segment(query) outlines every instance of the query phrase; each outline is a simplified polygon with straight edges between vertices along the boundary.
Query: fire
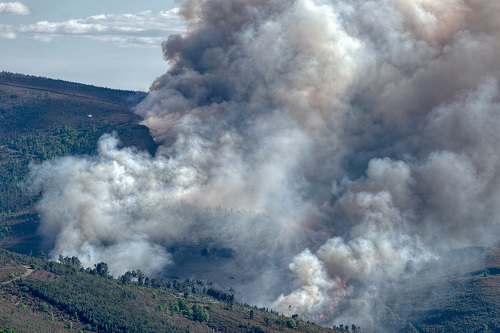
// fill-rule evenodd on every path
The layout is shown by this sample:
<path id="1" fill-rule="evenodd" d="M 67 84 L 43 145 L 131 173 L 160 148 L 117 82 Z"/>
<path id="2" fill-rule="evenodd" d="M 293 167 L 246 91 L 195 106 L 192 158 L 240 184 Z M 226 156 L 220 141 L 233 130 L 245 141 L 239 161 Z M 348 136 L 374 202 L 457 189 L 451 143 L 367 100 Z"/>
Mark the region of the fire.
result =
<path id="1" fill-rule="evenodd" d="M 343 278 L 341 283 L 343 288 L 346 289 L 347 287 L 347 282 L 350 276 L 349 273 L 344 280 Z"/>
<path id="2" fill-rule="evenodd" d="M 349 279 L 350 275 L 348 274 L 346 277 L 341 279 L 339 286 L 339 288 L 337 288 L 333 294 L 333 301 L 329 304 L 328 311 L 332 311 L 339 303 L 343 301 L 346 295 L 347 283 Z M 319 314 L 319 318 L 321 319 L 325 316 L 323 312 Z"/>

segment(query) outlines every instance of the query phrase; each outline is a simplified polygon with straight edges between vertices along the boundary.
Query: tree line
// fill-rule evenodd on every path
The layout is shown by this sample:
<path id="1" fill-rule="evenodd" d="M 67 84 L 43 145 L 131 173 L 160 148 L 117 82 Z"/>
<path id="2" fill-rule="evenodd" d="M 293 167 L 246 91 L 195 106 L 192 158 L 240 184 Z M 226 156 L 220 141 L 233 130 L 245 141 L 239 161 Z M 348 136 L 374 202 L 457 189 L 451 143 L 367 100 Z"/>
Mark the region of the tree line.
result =
<path id="1" fill-rule="evenodd" d="M 46 302 L 76 316 L 79 320 L 98 330 L 117 332 L 156 332 L 160 331 L 177 332 L 179 328 L 169 323 L 164 317 L 160 318 L 137 306 L 138 290 L 134 288 L 138 286 L 156 289 L 170 290 L 180 293 L 184 293 L 184 299 L 178 297 L 176 301 L 167 304 L 167 300 L 161 300 L 156 309 L 160 311 L 169 310 L 171 314 L 177 313 L 184 316 L 193 321 L 204 322 L 209 321 L 209 313 L 206 307 L 198 304 L 190 305 L 187 301 L 189 293 L 196 293 L 208 295 L 231 306 L 234 302 L 234 289 L 228 293 L 215 289 L 212 283 L 206 283 L 200 280 L 166 281 L 162 279 L 151 279 L 143 274 L 140 270 L 127 272 L 115 279 L 110 275 L 108 265 L 103 262 L 95 264 L 93 268 L 83 268 L 78 257 L 67 257 L 59 256 L 59 261 L 45 261 L 35 268 L 42 269 L 61 277 L 51 281 L 24 279 L 19 280 L 18 284 L 24 287 L 24 291 L 42 299 Z"/>

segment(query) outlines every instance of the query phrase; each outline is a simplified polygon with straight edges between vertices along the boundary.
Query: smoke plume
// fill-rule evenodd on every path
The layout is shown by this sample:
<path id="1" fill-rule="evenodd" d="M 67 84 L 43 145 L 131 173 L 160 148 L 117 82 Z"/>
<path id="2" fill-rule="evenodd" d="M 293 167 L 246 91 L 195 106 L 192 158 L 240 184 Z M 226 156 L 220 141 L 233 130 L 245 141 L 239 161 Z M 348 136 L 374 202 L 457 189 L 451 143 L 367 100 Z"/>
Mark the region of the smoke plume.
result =
<path id="1" fill-rule="evenodd" d="M 175 243 L 208 244 L 234 249 L 239 269 L 256 273 L 240 283 L 243 300 L 299 314 L 322 324 L 357 323 L 365 327 L 377 327 L 378 306 L 384 302 L 384 292 L 417 275 L 420 269 L 452 248 L 496 243 L 500 229 L 500 155 L 496 149 L 500 138 L 500 45 L 499 4 L 485 0 L 209 0 L 187 0 L 180 11 L 190 26 L 185 35 L 172 35 L 161 45 L 170 69 L 153 83 L 149 95 L 136 109 L 160 146 L 155 156 L 129 148 L 117 148 L 118 139 L 111 134 L 101 138 L 97 157 L 57 159 L 32 168 L 32 184 L 44 192 L 38 206 L 43 220 L 41 230 L 53 247 L 52 255 L 76 255 L 87 265 L 106 260 L 115 275 L 138 268 L 149 274 L 163 274 L 176 264 L 166 247 Z"/>

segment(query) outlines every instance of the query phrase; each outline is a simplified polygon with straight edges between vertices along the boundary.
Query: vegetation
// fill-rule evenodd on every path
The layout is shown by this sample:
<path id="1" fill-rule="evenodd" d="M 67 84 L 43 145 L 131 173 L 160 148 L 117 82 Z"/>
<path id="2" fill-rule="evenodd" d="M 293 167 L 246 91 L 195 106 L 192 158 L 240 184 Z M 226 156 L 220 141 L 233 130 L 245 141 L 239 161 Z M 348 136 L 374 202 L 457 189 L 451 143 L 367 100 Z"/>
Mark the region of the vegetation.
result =
<path id="1" fill-rule="evenodd" d="M 38 223 L 37 218 L 29 215 L 33 215 L 33 205 L 37 198 L 29 193 L 24 185 L 30 166 L 59 156 L 76 155 L 91 155 L 95 153 L 98 140 L 102 134 L 115 131 L 126 146 L 132 146 L 154 153 L 156 147 L 146 127 L 139 125 L 140 118 L 132 112 L 133 106 L 147 94 L 142 93 L 102 88 L 57 80 L 5 72 L 0 72 L 0 241 L 10 235 L 21 239 L 37 228 L 29 224 Z M 16 240 L 10 239 L 3 243 L 15 247 Z"/>
<path id="2" fill-rule="evenodd" d="M 159 280 L 153 283 L 139 283 L 137 271 L 132 281 L 123 284 L 121 279 L 114 279 L 109 274 L 105 263 L 96 264 L 94 268 L 83 268 L 76 257 L 60 257 L 58 262 L 13 253 L 0 249 L 0 268 L 12 273 L 0 276 L 0 281 L 4 282 L 0 295 L 0 327 L 10 327 L 17 331 L 56 332 L 64 332 L 74 330 L 108 332 L 207 332 L 215 331 L 222 332 L 336 332 L 331 329 L 322 327 L 296 319 L 284 317 L 266 309 L 258 310 L 249 306 L 236 303 L 230 308 L 227 303 L 207 294 L 208 290 L 222 300 L 228 298 L 233 294 L 211 288 L 199 294 L 204 283 L 198 280 L 170 281 Z M 250 310 L 255 311 L 253 319 L 247 318 Z M 25 316 L 30 316 L 30 321 L 20 319 Z"/>
<path id="3" fill-rule="evenodd" d="M 14 133 L 10 136 L 0 137 L 0 147 L 8 157 L 0 166 L 0 213 L 8 214 L 21 209 L 33 203 L 34 198 L 23 188 L 22 184 L 25 180 L 28 173 L 30 164 L 37 163 L 60 156 L 73 155 L 86 155 L 94 153 L 96 148 L 96 144 L 100 136 L 112 130 L 106 125 L 98 126 L 94 123 L 88 125 L 81 125 L 75 128 L 66 125 L 62 126 L 53 126 L 45 132 L 25 133 Z M 4 234 L 0 233 L 0 237 Z"/>
<path id="4" fill-rule="evenodd" d="M 88 331 L 111 332 L 242 332 L 250 333 L 295 332 L 361 332 L 360 328 L 349 323 L 343 323 L 330 329 L 302 321 L 297 315 L 286 317 L 270 309 L 235 302 L 234 291 L 221 291 L 201 280 L 164 280 L 147 276 L 139 270 L 127 272 L 115 279 L 110 276 L 106 263 L 98 263 L 92 268 L 84 269 L 77 257 L 60 257 L 58 262 L 47 261 L 42 251 L 38 258 L 0 250 L 0 332 L 79 332 Z M 33 207 L 37 197 L 29 195 L 24 185 L 30 165 L 61 156 L 95 154 L 97 139 L 104 133 L 117 132 L 125 146 L 133 146 L 154 153 L 156 146 L 145 127 L 139 124 L 140 118 L 131 112 L 133 104 L 145 97 L 144 93 L 108 89 L 31 76 L 0 72 L 0 242 L 2 247 L 25 253 L 39 252 L 41 241 L 36 235 L 39 219 Z M 403 332 L 440 332 L 445 331 L 500 332 L 500 300 L 498 296 L 500 283 L 500 253 L 498 249 L 487 256 L 486 261 L 466 271 L 459 259 L 460 267 L 443 280 L 415 286 L 415 291 L 409 289 L 399 305 L 413 310 L 403 316 L 389 309 L 380 311 L 386 329 Z M 202 247 L 199 252 L 206 257 L 231 258 L 234 254 L 231 249 Z M 211 214 L 224 215 L 224 208 L 193 209 L 193 214 Z M 431 279 L 422 275 L 422 280 Z M 435 308 L 428 304 L 439 304 Z"/>
<path id="5" fill-rule="evenodd" d="M 121 104 L 127 103 L 134 104 L 143 99 L 147 95 L 142 92 L 135 92 L 131 95 L 130 91 L 98 87 L 94 86 L 54 79 L 8 72 L 2 71 L 0 74 L 0 83 L 12 85 L 26 87 L 24 86 L 43 87 L 46 91 L 51 90 L 59 92 L 63 92 L 72 96 L 88 96 L 101 99 L 105 101 Z M 9 97 L 14 98 L 19 97 L 12 93 Z"/>
<path id="6" fill-rule="evenodd" d="M 16 331 L 9 327 L 5 328 L 0 328 L 0 333 L 16 333 Z"/>

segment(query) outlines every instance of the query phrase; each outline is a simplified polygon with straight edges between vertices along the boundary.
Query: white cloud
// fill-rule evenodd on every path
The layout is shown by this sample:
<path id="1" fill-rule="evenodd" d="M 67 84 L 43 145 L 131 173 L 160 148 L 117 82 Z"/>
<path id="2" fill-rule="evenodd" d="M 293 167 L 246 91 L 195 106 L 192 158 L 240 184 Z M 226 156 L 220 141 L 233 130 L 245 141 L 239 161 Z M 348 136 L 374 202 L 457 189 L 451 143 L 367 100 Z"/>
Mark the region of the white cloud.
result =
<path id="1" fill-rule="evenodd" d="M 185 30 L 185 23 L 178 14 L 178 9 L 171 9 L 173 10 L 159 12 L 147 11 L 136 14 L 103 14 L 91 16 L 85 19 L 75 19 L 62 22 L 55 22 L 41 21 L 34 24 L 18 26 L 19 31 L 29 35 L 36 40 L 43 41 L 49 41 L 56 37 L 67 36 L 74 36 L 91 39 L 96 41 L 111 42 L 124 47 L 157 47 L 169 35 L 175 33 L 183 33 Z"/>
<path id="2" fill-rule="evenodd" d="M 38 35 L 36 36 L 32 36 L 32 39 L 36 41 L 41 42 L 47 43 L 52 41 L 53 39 L 53 37 L 49 36 Z"/>
<path id="3" fill-rule="evenodd" d="M 29 8 L 20 2 L 0 2 L 0 13 L 4 13 L 18 15 L 26 15 L 30 14 L 30 12 Z"/>
<path id="4" fill-rule="evenodd" d="M 14 39 L 18 36 L 11 25 L 6 25 L 0 24 L 0 38 L 9 39 Z"/>

